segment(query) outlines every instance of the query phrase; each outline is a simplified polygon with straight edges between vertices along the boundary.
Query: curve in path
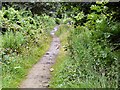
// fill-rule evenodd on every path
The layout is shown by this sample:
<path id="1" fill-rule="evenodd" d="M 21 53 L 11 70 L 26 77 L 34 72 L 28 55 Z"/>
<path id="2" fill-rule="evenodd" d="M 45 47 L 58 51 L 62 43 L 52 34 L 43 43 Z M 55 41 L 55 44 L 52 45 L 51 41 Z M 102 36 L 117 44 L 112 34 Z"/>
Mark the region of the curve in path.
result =
<path id="1" fill-rule="evenodd" d="M 50 34 L 52 35 L 53 39 L 51 43 L 51 45 L 49 49 L 46 53 L 37 64 L 36 63 L 30 71 L 27 77 L 26 76 L 26 80 L 24 80 L 20 86 L 20 88 L 45 88 L 49 87 L 49 81 L 51 77 L 51 74 L 50 73 L 52 70 L 51 66 L 55 63 L 55 59 L 59 51 L 60 43 L 60 42 L 59 38 L 54 35 L 54 33 L 58 30 L 59 26 L 57 26 L 53 29 L 55 30 L 52 30 Z"/>

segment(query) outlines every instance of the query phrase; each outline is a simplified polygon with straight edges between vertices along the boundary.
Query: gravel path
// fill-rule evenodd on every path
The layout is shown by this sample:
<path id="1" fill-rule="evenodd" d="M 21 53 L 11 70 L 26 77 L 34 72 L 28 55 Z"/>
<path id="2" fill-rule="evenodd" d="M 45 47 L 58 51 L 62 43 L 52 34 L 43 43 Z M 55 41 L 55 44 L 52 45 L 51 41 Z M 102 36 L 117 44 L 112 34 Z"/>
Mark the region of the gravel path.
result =
<path id="1" fill-rule="evenodd" d="M 20 88 L 45 88 L 49 87 L 49 81 L 51 77 L 50 71 L 51 73 L 54 69 L 50 67 L 55 63 L 55 59 L 59 51 L 60 43 L 60 42 L 59 38 L 54 35 L 54 34 L 58 29 L 59 26 L 57 26 L 53 29 L 55 30 L 52 30 L 50 34 L 52 35 L 53 39 L 52 41 L 49 49 L 46 53 L 37 64 L 36 63 L 30 71 L 27 77 L 26 76 L 26 80 L 24 80 L 20 86 Z"/>

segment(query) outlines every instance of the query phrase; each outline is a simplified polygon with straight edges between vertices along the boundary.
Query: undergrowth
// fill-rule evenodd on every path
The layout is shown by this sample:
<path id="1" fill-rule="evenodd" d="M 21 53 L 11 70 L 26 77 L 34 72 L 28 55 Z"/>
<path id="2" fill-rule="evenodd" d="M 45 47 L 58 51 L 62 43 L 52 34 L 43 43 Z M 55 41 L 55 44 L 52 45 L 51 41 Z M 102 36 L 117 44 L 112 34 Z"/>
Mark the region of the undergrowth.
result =
<path id="1" fill-rule="evenodd" d="M 0 64 L 2 64 L 2 87 L 5 88 L 14 88 L 19 87 L 20 84 L 27 74 L 29 70 L 42 56 L 48 49 L 52 38 L 51 37 L 49 33 L 54 28 L 55 24 L 54 18 L 51 17 L 45 14 L 40 15 L 34 14 L 34 16 L 30 10 L 21 9 L 23 10 L 18 10 L 14 9 L 11 5 L 9 8 L 7 8 L 3 6 L 2 9 L 1 11 L 0 9 L 0 25 L 2 28 L 2 30 L 0 32 Z"/>
<path id="2" fill-rule="evenodd" d="M 85 22 L 79 22 L 82 24 L 75 26 L 75 28 L 71 30 L 70 30 L 67 41 L 64 42 L 68 44 L 67 45 L 64 50 L 67 50 L 67 54 L 64 55 L 64 52 L 60 51 L 60 56 L 58 56 L 57 60 L 59 61 L 55 67 L 56 73 L 53 73 L 54 78 L 52 79 L 50 84 L 52 88 L 58 88 L 56 87 L 63 88 L 118 88 L 119 82 L 118 83 L 119 75 L 119 69 L 118 71 L 119 65 L 119 43 L 120 38 L 119 38 L 118 34 L 120 34 L 120 30 L 119 27 L 120 23 L 112 20 L 112 15 L 109 13 L 107 13 L 107 8 L 104 3 L 99 4 L 101 5 L 93 5 L 90 7 L 91 11 L 89 14 L 85 15 L 84 16 L 84 12 L 80 12 L 76 17 L 77 20 L 86 19 Z M 66 33 L 59 33 L 65 30 L 61 29 L 61 30 L 57 32 L 60 37 L 64 37 Z"/>

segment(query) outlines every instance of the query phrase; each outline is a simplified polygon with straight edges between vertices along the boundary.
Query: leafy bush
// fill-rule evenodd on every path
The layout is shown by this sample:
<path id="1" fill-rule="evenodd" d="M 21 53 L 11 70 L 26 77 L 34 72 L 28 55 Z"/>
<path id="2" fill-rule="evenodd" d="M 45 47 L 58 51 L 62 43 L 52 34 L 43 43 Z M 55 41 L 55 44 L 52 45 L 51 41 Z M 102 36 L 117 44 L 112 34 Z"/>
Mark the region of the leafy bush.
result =
<path id="1" fill-rule="evenodd" d="M 19 47 L 20 47 L 20 43 L 23 44 L 23 41 L 19 41 L 24 39 L 25 39 L 27 43 L 32 42 L 36 42 L 36 38 L 37 39 L 39 34 L 44 34 L 48 32 L 49 33 L 53 28 L 55 24 L 55 23 L 54 19 L 44 14 L 40 16 L 37 15 L 37 14 L 33 16 L 31 11 L 29 9 L 28 11 L 24 10 L 19 10 L 19 11 L 14 9 L 14 8 L 11 7 L 7 9 L 4 6 L 0 12 L 1 13 L 0 17 L 1 17 L 0 21 L 4 23 L 0 25 L 3 26 L 1 27 L 5 29 L 2 29 L 2 33 L 6 35 L 2 36 L 4 37 L 4 42 L 3 44 L 4 48 L 10 48 L 15 49 Z M 8 40 L 9 40 L 9 42 L 5 41 Z M 18 40 L 16 39 L 17 37 L 18 39 Z M 4 20 L 1 20 L 2 19 Z"/>
<path id="2" fill-rule="evenodd" d="M 3 34 L 3 48 L 9 48 L 13 50 L 17 50 L 21 48 L 20 47 L 24 44 L 25 40 L 25 39 L 21 32 L 15 32 L 17 33 L 10 32 L 6 32 L 4 36 Z"/>

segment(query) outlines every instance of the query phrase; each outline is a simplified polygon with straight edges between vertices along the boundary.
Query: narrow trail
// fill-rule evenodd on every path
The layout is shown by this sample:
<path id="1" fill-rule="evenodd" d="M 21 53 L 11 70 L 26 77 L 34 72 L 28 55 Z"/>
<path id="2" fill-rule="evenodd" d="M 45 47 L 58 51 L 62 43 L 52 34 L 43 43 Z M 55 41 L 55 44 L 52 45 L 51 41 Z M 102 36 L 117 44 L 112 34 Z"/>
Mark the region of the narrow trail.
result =
<path id="1" fill-rule="evenodd" d="M 58 29 L 59 26 L 57 26 L 53 29 L 55 30 L 52 30 L 50 34 L 52 35 L 53 39 L 52 41 L 49 49 L 46 53 L 37 64 L 36 63 L 30 71 L 27 77 L 26 76 L 26 80 L 24 80 L 20 86 L 20 88 L 45 88 L 49 87 L 49 81 L 51 77 L 51 74 L 50 73 L 52 70 L 51 66 L 55 63 L 55 59 L 58 54 L 60 45 L 60 41 L 59 38 L 54 35 L 54 34 Z"/>

